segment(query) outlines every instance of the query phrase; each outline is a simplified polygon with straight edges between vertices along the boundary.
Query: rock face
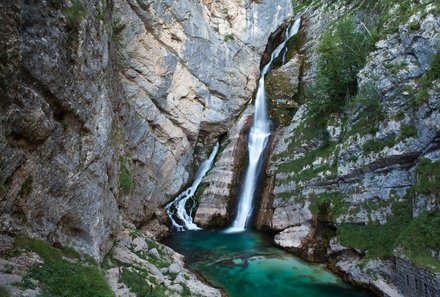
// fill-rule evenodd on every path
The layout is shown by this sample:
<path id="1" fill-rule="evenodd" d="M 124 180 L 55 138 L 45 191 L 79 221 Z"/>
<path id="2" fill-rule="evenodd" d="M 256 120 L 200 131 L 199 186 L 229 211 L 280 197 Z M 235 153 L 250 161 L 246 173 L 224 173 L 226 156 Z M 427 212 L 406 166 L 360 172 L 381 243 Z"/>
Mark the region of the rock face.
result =
<path id="1" fill-rule="evenodd" d="M 82 14 L 68 27 L 61 7 L 46 1 L 30 2 L 18 1 L 13 3 L 7 2 L 1 4 L 2 18 L 2 47 L 6 51 L 2 54 L 1 89 L 2 96 L 0 138 L 0 181 L 2 190 L 0 195 L 1 231 L 13 234 L 21 233 L 26 235 L 43 237 L 52 241 L 72 246 L 94 257 L 100 257 L 108 248 L 108 241 L 118 224 L 117 200 L 117 170 L 115 153 L 111 145 L 111 134 L 114 112 L 118 96 L 112 64 L 111 30 L 96 18 L 96 7 L 102 7 L 107 21 L 110 11 L 99 1 L 90 1 L 82 7 Z"/>
<path id="2" fill-rule="evenodd" d="M 212 225 L 223 225 L 229 222 L 231 218 L 232 208 L 235 204 L 235 198 L 238 193 L 238 186 L 240 182 L 241 173 L 243 169 L 246 158 L 246 147 L 247 139 L 246 135 L 251 123 L 252 119 L 253 108 L 249 107 L 244 112 L 235 126 L 229 132 L 226 139 L 223 144 L 224 148 L 220 153 L 218 158 L 213 167 L 204 179 L 201 188 L 202 190 L 199 196 L 200 201 L 194 219 L 196 223 L 204 227 Z"/>
<path id="3" fill-rule="evenodd" d="M 129 119 L 125 128 L 127 143 L 137 161 L 133 169 L 135 176 L 139 176 L 141 182 L 135 184 L 133 191 L 137 193 L 126 204 L 127 212 L 138 224 L 149 219 L 151 212 L 166 201 L 166 194 L 175 195 L 190 178 L 189 166 L 193 158 L 195 145 L 208 150 L 219 136 L 226 133 L 246 103 L 251 97 L 256 85 L 259 61 L 270 33 L 283 23 L 289 15 L 291 6 L 288 0 L 264 1 L 260 3 L 233 1 L 221 4 L 208 1 L 158 1 L 145 4 L 140 1 L 120 1 L 116 3 L 116 19 L 127 26 L 120 33 L 121 43 L 125 45 L 121 50 L 125 62 L 121 73 L 123 85 L 127 95 L 126 107 L 136 110 L 137 117 L 130 113 L 124 117 Z"/>
<path id="4" fill-rule="evenodd" d="M 421 191 L 420 185 L 422 180 L 435 181 L 440 157 L 439 137 L 440 133 L 440 80 L 434 80 L 427 86 L 425 99 L 417 99 L 416 90 L 423 90 L 422 82 L 440 46 L 440 17 L 432 11 L 432 5 L 426 5 L 400 25 L 395 33 L 386 35 L 377 43 L 357 77 L 359 89 L 375 89 L 374 98 L 378 100 L 377 123 L 373 129 L 367 128 L 375 120 L 365 121 L 365 113 L 359 105 L 340 114 L 332 114 L 321 128 L 307 107 L 307 103 L 299 107 L 289 124 L 277 133 L 267 174 L 272 181 L 273 199 L 269 207 L 264 208 L 260 227 L 280 232 L 275 236 L 275 242 L 281 246 L 297 251 L 307 259 L 326 259 L 334 262 L 333 269 L 344 273 L 348 280 L 366 285 L 388 296 L 414 296 L 400 285 L 398 294 L 394 278 L 396 272 L 393 261 L 362 260 L 362 252 L 338 245 L 331 241 L 329 251 L 316 249 L 316 240 L 322 240 L 322 245 L 327 246 L 336 229 L 342 224 L 387 224 L 396 213 L 398 205 L 408 205 L 414 218 L 428 211 L 439 211 L 438 195 L 429 191 L 429 181 Z M 304 16 L 305 39 L 301 51 L 305 56 L 306 67 L 299 82 L 306 86 L 312 84 L 316 75 L 318 59 L 317 46 L 322 34 L 333 20 L 344 17 L 349 7 L 336 3 L 316 9 L 307 10 Z M 324 224 L 331 226 L 327 235 L 317 236 L 318 228 Z M 286 89 L 274 83 L 272 94 L 279 96 Z M 379 270 L 378 275 L 374 276 L 367 271 Z M 295 90 L 288 89 L 288 94 L 296 94 Z M 432 255 L 438 254 L 438 249 L 432 249 Z M 282 69 L 274 71 L 273 77 Z M 293 86 L 299 85 L 295 79 Z"/>
<path id="5" fill-rule="evenodd" d="M 90 0 L 86 1 L 23 1 L 1 3 L 1 48 L 0 91 L 1 95 L 0 134 L 0 231 L 43 238 L 52 242 L 74 247 L 84 253 L 100 259 L 108 250 L 110 241 L 120 224 L 121 216 L 129 219 L 139 227 L 147 226 L 159 231 L 156 209 L 164 204 L 188 182 L 193 174 L 196 147 L 201 154 L 212 145 L 219 136 L 226 133 L 254 91 L 259 71 L 258 65 L 270 33 L 288 19 L 292 9 L 290 1 L 177 1 L 112 1 Z"/>
<path id="6" fill-rule="evenodd" d="M 143 288 L 150 288 L 153 293 L 162 291 L 165 296 L 183 296 L 181 295 L 218 297 L 222 296 L 220 291 L 205 284 L 198 279 L 196 275 L 185 268 L 184 257 L 166 246 L 156 242 L 134 230 L 134 225 L 126 224 L 124 229 L 119 232 L 116 237 L 116 242 L 113 248 L 107 264 L 106 274 L 110 285 L 115 295 L 119 297 L 130 296 L 137 296 L 136 287 L 130 288 L 132 284 L 127 277 L 121 277 L 125 274 L 130 274 L 134 275 L 136 280 L 143 281 Z"/>

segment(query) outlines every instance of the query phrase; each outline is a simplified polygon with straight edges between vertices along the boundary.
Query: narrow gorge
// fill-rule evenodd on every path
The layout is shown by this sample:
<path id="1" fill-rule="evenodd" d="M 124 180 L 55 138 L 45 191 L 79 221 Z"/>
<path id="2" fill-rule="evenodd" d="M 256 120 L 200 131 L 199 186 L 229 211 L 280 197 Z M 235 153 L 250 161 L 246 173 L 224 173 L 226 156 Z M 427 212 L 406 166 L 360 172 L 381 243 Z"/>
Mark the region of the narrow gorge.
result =
<path id="1" fill-rule="evenodd" d="M 440 297 L 440 3 L 436 0 L 243 0 L 162 0 L 21 0 L 0 2 L 0 297 L 15 296 L 343 296 Z"/>

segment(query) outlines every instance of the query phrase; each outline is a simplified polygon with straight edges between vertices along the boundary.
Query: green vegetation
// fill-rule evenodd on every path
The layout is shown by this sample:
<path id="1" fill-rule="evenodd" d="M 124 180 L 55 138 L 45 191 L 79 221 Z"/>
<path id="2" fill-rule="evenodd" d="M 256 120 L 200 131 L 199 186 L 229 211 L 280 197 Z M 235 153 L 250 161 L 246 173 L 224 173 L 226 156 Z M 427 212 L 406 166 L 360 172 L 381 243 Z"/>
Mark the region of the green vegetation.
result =
<path id="1" fill-rule="evenodd" d="M 226 41 L 235 40 L 235 35 L 233 34 L 227 34 L 224 36 L 224 40 Z"/>
<path id="2" fill-rule="evenodd" d="M 127 161 L 124 157 L 120 156 L 119 157 L 119 188 L 121 195 L 128 195 L 131 191 L 133 184 L 131 173 L 128 167 Z"/>
<path id="3" fill-rule="evenodd" d="M 129 287 L 131 292 L 135 293 L 137 297 L 146 297 L 151 296 L 158 297 L 167 296 L 166 292 L 166 288 L 162 285 L 157 284 L 154 278 L 150 277 L 147 271 L 139 269 L 136 270 L 124 267 L 120 270 L 122 271 L 120 280 Z"/>
<path id="4" fill-rule="evenodd" d="M 16 248 L 23 249 L 37 253 L 44 261 L 44 264 L 33 266 L 26 278 L 30 278 L 38 280 L 42 286 L 41 297 L 58 296 L 81 297 L 85 296 L 108 297 L 114 296 L 107 282 L 105 277 L 98 267 L 93 266 L 78 259 L 79 254 L 70 249 L 58 249 L 51 246 L 46 242 L 41 240 L 22 238 L 17 238 L 15 241 Z M 75 258 L 70 261 L 64 260 L 63 257 Z M 28 286 L 25 282 L 22 286 Z"/>
<path id="5" fill-rule="evenodd" d="M 429 90 L 432 86 L 434 81 L 439 80 L 440 78 L 440 52 L 435 55 L 434 55 L 432 59 L 430 68 L 423 76 L 420 81 L 421 86 L 420 91 L 414 103 L 417 106 L 427 101 L 428 97 L 428 92 Z"/>
<path id="6" fill-rule="evenodd" d="M 413 220 L 411 223 L 399 237 L 397 241 L 399 246 L 403 249 L 403 253 L 414 263 L 418 266 L 424 267 L 437 272 L 440 272 L 440 261 L 431 255 L 431 250 L 437 250 L 440 246 L 440 212 L 430 212 L 432 213 L 425 212 Z"/>
<path id="7" fill-rule="evenodd" d="M 69 123 L 65 120 L 67 119 L 62 119 L 61 121 L 60 119 L 60 123 L 65 131 L 66 130 L 69 128 Z"/>
<path id="8" fill-rule="evenodd" d="M 375 39 L 366 32 L 360 33 L 355 31 L 354 16 L 348 16 L 343 19 L 338 21 L 334 29 L 332 28 L 326 31 L 322 37 L 317 51 L 320 56 L 315 82 L 306 91 L 306 96 L 309 98 L 308 105 L 309 110 L 313 113 L 322 114 L 338 112 L 342 111 L 345 105 L 346 99 L 357 94 L 357 79 L 356 75 L 366 62 L 366 58 L 368 54 L 374 47 Z"/>
<path id="9" fill-rule="evenodd" d="M 307 180 L 315 176 L 320 172 L 323 172 L 328 170 L 333 171 L 336 164 L 331 163 L 327 160 L 334 154 L 336 147 L 334 143 L 329 145 L 323 145 L 312 151 L 306 154 L 304 157 L 292 160 L 286 163 L 282 164 L 278 167 L 279 172 L 283 172 L 296 173 L 292 178 L 297 181 L 303 180 Z M 319 157 L 325 158 L 327 161 L 320 165 L 315 167 L 310 165 Z M 303 170 L 303 168 L 308 165 L 311 166 L 310 168 Z"/>
<path id="10" fill-rule="evenodd" d="M 372 139 L 368 141 L 362 146 L 363 154 L 368 154 L 373 152 L 376 153 L 381 151 L 386 147 L 393 147 L 397 142 L 396 138 L 392 137 L 382 140 Z"/>
<path id="11" fill-rule="evenodd" d="M 64 10 L 64 14 L 66 19 L 67 26 L 72 29 L 78 27 L 81 22 L 87 15 L 87 10 L 82 0 L 72 0 L 72 5 Z"/>
<path id="12" fill-rule="evenodd" d="M 379 95 L 376 89 L 371 85 L 367 85 L 359 90 L 358 94 L 355 95 L 350 101 L 347 107 L 349 114 L 358 114 L 358 118 L 355 122 L 350 125 L 345 124 L 344 126 L 348 126 L 348 130 L 344 132 L 344 138 L 346 139 L 350 136 L 358 133 L 367 134 L 373 134 L 377 132 L 378 123 L 384 119 L 385 115 L 382 109 L 381 104 L 381 100 Z"/>
<path id="13" fill-rule="evenodd" d="M 7 290 L 8 289 L 2 286 L 0 286 L 0 297 L 9 297 L 10 295 L 9 291 Z"/>
<path id="14" fill-rule="evenodd" d="M 324 210 L 328 208 L 329 219 L 334 220 L 341 215 L 347 212 L 349 207 L 349 203 L 345 201 L 339 192 L 333 192 L 331 193 L 323 193 L 316 195 L 312 195 L 308 197 L 311 202 L 309 206 L 309 210 L 315 215 Z"/>
<path id="15" fill-rule="evenodd" d="M 203 194 L 205 190 L 208 186 L 209 185 L 208 183 L 204 183 L 202 182 L 198 187 L 194 195 L 194 196 L 197 201 L 199 201 L 203 198 Z"/>
<path id="16" fill-rule="evenodd" d="M 386 224 L 382 225 L 378 223 L 370 223 L 365 225 L 351 224 L 346 223 L 339 226 L 337 230 L 338 237 L 342 245 L 360 249 L 365 251 L 368 250 L 367 258 L 386 258 L 391 256 L 397 240 L 400 235 L 409 223 L 411 220 L 411 205 L 408 200 L 405 202 L 397 202 L 393 204 L 393 215 Z"/>
<path id="17" fill-rule="evenodd" d="M 402 248 L 402 253 L 417 265 L 440 273 L 440 261 L 432 256 L 431 250 L 436 250 L 440 245 L 440 212 L 424 212 L 416 218 L 412 218 L 412 201 L 416 194 L 420 194 L 431 195 L 435 197 L 440 197 L 440 161 L 433 162 L 428 159 L 422 159 L 419 163 L 416 169 L 416 183 L 409 191 L 405 201 L 398 201 L 394 198 L 389 198 L 392 200 L 375 203 L 371 202 L 361 206 L 369 212 L 382 208 L 387 204 L 391 205 L 393 214 L 388 220 L 387 223 L 382 225 L 376 222 L 371 222 L 365 225 L 349 224 L 343 224 L 339 226 L 337 231 L 341 244 L 366 251 L 368 251 L 367 258 L 387 258 L 391 256 L 394 249 L 398 247 Z"/>
<path id="18" fill-rule="evenodd" d="M 416 137 L 417 135 L 417 130 L 415 126 L 411 125 L 402 125 L 400 133 L 399 140 L 401 140 L 412 137 Z"/>
<path id="19" fill-rule="evenodd" d="M 126 25 L 120 20 L 113 20 L 112 25 L 112 41 L 119 45 L 121 44 L 121 35 L 120 33 L 125 29 Z"/>
<path id="20" fill-rule="evenodd" d="M 24 182 L 22 184 L 19 192 L 21 195 L 28 196 L 32 193 L 33 189 L 33 177 L 32 175 L 28 175 Z"/>
<path id="21" fill-rule="evenodd" d="M 420 160 L 416 170 L 416 182 L 413 188 L 415 194 L 420 194 L 431 195 L 437 198 L 438 201 L 440 201 L 440 161 L 433 162 L 429 159 L 425 158 Z"/>
<path id="22" fill-rule="evenodd" d="M 404 61 L 402 61 L 398 63 L 388 63 L 384 64 L 384 67 L 388 69 L 392 74 L 396 74 L 400 71 L 404 69 L 408 66 L 406 62 Z"/>

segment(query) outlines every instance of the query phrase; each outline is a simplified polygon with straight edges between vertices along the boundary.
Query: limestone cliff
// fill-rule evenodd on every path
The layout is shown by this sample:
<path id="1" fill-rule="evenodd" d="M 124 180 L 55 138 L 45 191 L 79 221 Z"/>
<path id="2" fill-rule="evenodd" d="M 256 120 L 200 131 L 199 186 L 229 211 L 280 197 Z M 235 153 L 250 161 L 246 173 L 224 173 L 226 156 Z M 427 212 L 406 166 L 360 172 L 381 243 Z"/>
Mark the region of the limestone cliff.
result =
<path id="1" fill-rule="evenodd" d="M 219 136 L 226 133 L 254 92 L 259 71 L 258 66 L 270 34 L 288 19 L 292 10 L 290 1 L 197 1 L 76 0 L 68 1 L 49 0 L 45 1 L 7 1 L 1 3 L 1 47 L 0 202 L 0 231 L 15 235 L 38 237 L 63 246 L 71 246 L 86 254 L 100 259 L 109 250 L 110 244 L 124 217 L 140 227 L 154 219 L 154 213 L 188 183 L 193 174 L 197 157 L 209 149 Z"/>
<path id="2" fill-rule="evenodd" d="M 425 294 L 439 294 L 438 278 L 438 245 L 422 236 L 433 237 L 438 221 L 439 204 L 437 187 L 440 159 L 439 135 L 440 131 L 440 82 L 439 77 L 440 23 L 439 8 L 435 1 L 422 1 L 418 4 L 372 3 L 364 5 L 353 1 L 352 5 L 334 2 L 296 8 L 303 13 L 303 37 L 298 54 L 293 60 L 305 55 L 304 68 L 278 69 L 285 77 L 300 77 L 299 90 L 289 90 L 286 96 L 281 85 L 274 85 L 273 95 L 283 102 L 291 100 L 293 106 L 303 102 L 287 126 L 277 131 L 269 167 L 267 171 L 269 182 L 266 191 L 273 192 L 273 200 L 265 201 L 260 212 L 260 227 L 276 231 L 275 242 L 313 261 L 329 261 L 334 270 L 345 272 L 347 279 L 369 286 L 387 296 L 419 296 L 421 288 L 417 282 L 425 283 Z M 323 78 L 322 71 L 330 71 L 331 60 L 322 60 L 325 54 L 333 50 L 347 60 L 354 55 L 340 50 L 341 44 L 338 31 L 347 30 L 348 25 L 353 26 L 353 36 L 363 35 L 364 40 L 374 40 L 373 46 L 355 74 L 357 94 L 350 93 L 349 89 L 342 90 L 343 99 L 323 112 L 328 94 L 319 93 Z M 396 259 L 404 259 L 419 268 L 406 268 Z M 355 53 L 362 51 L 355 42 L 347 46 Z M 404 271 L 408 282 L 398 281 Z M 420 268 L 427 279 L 413 272 Z M 333 80 L 342 80 L 346 78 L 333 76 Z M 350 33 L 340 36 L 349 40 Z M 422 261 L 423 255 L 432 260 Z M 382 32 L 373 31 L 380 27 Z"/>

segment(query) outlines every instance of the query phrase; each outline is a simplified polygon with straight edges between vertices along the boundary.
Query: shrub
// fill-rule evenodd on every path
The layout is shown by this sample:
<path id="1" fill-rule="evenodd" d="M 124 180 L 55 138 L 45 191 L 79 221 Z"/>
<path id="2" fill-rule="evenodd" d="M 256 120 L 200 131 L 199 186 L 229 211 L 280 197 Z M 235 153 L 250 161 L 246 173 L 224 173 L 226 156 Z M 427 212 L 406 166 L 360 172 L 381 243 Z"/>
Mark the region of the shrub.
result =
<path id="1" fill-rule="evenodd" d="M 64 10 L 64 14 L 66 19 L 66 21 L 68 28 L 77 28 L 81 22 L 87 15 L 87 10 L 82 0 L 72 0 L 72 5 Z"/>
<path id="2" fill-rule="evenodd" d="M 313 84 L 306 91 L 306 95 L 309 100 L 308 107 L 311 112 L 320 114 L 325 113 L 339 112 L 344 108 L 346 98 L 357 94 L 357 73 L 365 63 L 368 53 L 373 49 L 375 39 L 367 33 L 360 33 L 355 31 L 354 17 L 350 16 L 338 21 L 334 30 L 330 29 L 324 33 L 317 50 L 320 57 L 318 63 L 317 75 Z"/>
<path id="3" fill-rule="evenodd" d="M 348 129 L 345 134 L 345 139 L 349 136 L 357 133 L 368 134 L 374 134 L 377 130 L 378 123 L 384 119 L 385 117 L 381 104 L 381 99 L 377 91 L 374 86 L 369 84 L 360 89 L 357 95 L 352 98 L 348 107 L 349 114 L 358 114 L 357 120 L 350 125 L 346 125 Z"/>
<path id="4" fill-rule="evenodd" d="M 415 126 L 411 125 L 402 125 L 400 133 L 399 140 L 400 140 L 412 137 L 416 137 L 417 135 L 417 130 Z"/>

